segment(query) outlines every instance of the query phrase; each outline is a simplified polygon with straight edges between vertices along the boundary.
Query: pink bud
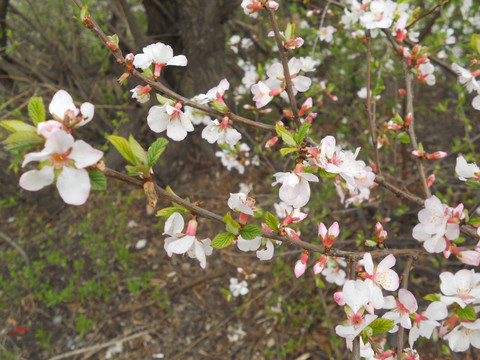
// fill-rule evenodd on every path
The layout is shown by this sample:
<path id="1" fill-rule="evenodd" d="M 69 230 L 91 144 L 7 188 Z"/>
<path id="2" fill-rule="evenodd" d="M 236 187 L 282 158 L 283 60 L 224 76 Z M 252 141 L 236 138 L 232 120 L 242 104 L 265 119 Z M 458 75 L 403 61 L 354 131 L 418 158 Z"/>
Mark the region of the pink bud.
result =
<path id="1" fill-rule="evenodd" d="M 413 119 L 412 113 L 408 113 L 406 116 L 405 121 L 405 127 L 408 127 L 412 121 Z"/>
<path id="2" fill-rule="evenodd" d="M 406 90 L 402 88 L 398 90 L 399 94 L 403 96 L 407 95 L 406 94 Z"/>
<path id="3" fill-rule="evenodd" d="M 328 230 L 327 230 L 326 226 L 322 223 L 320 223 L 318 227 L 318 234 L 320 237 L 322 241 L 326 238 Z"/>
<path id="4" fill-rule="evenodd" d="M 278 140 L 278 137 L 276 136 L 272 138 L 267 141 L 265 145 L 265 148 L 269 148 L 275 144 Z"/>
<path id="5" fill-rule="evenodd" d="M 427 155 L 427 159 L 431 159 L 429 160 L 435 159 L 439 159 L 443 158 L 447 156 L 447 153 L 442 151 L 437 151 L 435 152 Z"/>
<path id="6" fill-rule="evenodd" d="M 344 306 L 346 304 L 344 299 L 343 296 L 343 292 L 341 291 L 336 291 L 333 296 L 335 301 L 336 301 L 339 306 Z"/>
<path id="7" fill-rule="evenodd" d="M 186 235 L 191 236 L 195 236 L 196 234 L 198 223 L 195 219 L 193 219 L 189 221 L 187 226 Z"/>
<path id="8" fill-rule="evenodd" d="M 272 9 L 275 10 L 277 10 L 279 6 L 279 4 L 275 1 L 269 1 L 266 3 L 266 7 L 267 6 Z"/>
<path id="9" fill-rule="evenodd" d="M 336 239 L 339 235 L 339 233 L 340 231 L 338 222 L 334 222 L 330 227 L 328 231 L 328 236 Z"/>
<path id="10" fill-rule="evenodd" d="M 328 256 L 324 255 L 314 264 L 313 269 L 314 274 L 320 274 L 323 270 L 325 267 L 327 259 L 327 257 Z"/>
<path id="11" fill-rule="evenodd" d="M 114 52 L 117 52 L 119 49 L 118 45 L 109 41 L 106 42 L 107 48 L 108 46 L 110 50 Z"/>
<path id="12" fill-rule="evenodd" d="M 305 272 L 307 265 L 306 266 L 308 259 L 308 251 L 306 250 L 303 254 L 301 258 L 301 259 L 296 262 L 294 271 L 296 278 L 299 278 Z"/>
<path id="13" fill-rule="evenodd" d="M 421 151 L 415 150 L 414 149 L 411 153 L 413 154 L 411 155 L 421 158 L 425 156 L 425 153 Z"/>
<path id="14" fill-rule="evenodd" d="M 133 66 L 134 56 L 132 53 L 130 53 L 125 56 L 125 62 L 128 69 L 132 69 Z"/>
<path id="15" fill-rule="evenodd" d="M 293 119 L 294 116 L 293 115 L 291 112 L 291 111 L 284 109 L 283 112 L 284 116 L 286 116 L 288 118 Z"/>
<path id="16" fill-rule="evenodd" d="M 381 223 L 379 222 L 377 222 L 375 226 L 375 231 L 377 234 L 381 232 L 383 229 L 383 227 Z"/>
<path id="17" fill-rule="evenodd" d="M 302 105 L 300 110 L 299 112 L 299 116 L 302 116 L 312 109 L 313 104 L 312 103 L 312 99 L 310 96 Z"/>
<path id="18" fill-rule="evenodd" d="M 272 96 L 273 97 L 278 95 L 284 91 L 284 89 L 280 88 L 276 89 L 274 89 L 269 92 L 269 96 Z"/>
<path id="19" fill-rule="evenodd" d="M 435 181 L 435 176 L 436 175 L 432 174 L 428 177 L 427 182 L 428 187 L 431 187 L 432 185 Z"/>

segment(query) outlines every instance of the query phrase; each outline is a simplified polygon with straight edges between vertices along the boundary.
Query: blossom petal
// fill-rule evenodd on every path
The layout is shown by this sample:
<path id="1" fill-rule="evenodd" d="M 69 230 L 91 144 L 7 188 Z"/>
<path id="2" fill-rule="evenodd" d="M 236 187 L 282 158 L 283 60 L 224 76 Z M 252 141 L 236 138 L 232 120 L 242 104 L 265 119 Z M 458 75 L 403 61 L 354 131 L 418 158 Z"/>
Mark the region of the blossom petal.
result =
<path id="1" fill-rule="evenodd" d="M 169 217 L 165 223 L 164 230 L 163 234 L 167 234 L 173 236 L 180 234 L 184 227 L 184 220 L 180 213 L 176 212 Z"/>
<path id="2" fill-rule="evenodd" d="M 103 156 L 103 152 L 99 150 L 95 149 L 90 145 L 82 140 L 79 140 L 74 143 L 71 153 L 70 152 L 69 158 L 75 160 L 75 166 L 78 168 L 84 168 L 96 164 Z"/>
<path id="3" fill-rule="evenodd" d="M 194 244 L 195 240 L 196 242 L 195 236 L 188 236 L 188 235 L 183 237 L 176 239 L 178 240 L 173 241 L 169 244 L 168 251 L 171 251 L 172 253 L 179 254 L 183 254 L 187 252 Z"/>
<path id="4" fill-rule="evenodd" d="M 46 166 L 39 170 L 32 170 L 25 173 L 20 177 L 19 182 L 20 187 L 26 190 L 31 191 L 37 191 L 41 189 L 46 186 L 50 185 L 54 180 L 54 170 L 53 166 Z"/>
<path id="5" fill-rule="evenodd" d="M 91 186 L 88 172 L 84 169 L 76 169 L 68 167 L 64 167 L 57 179 L 57 189 L 64 202 L 71 205 L 82 205 L 87 201 Z"/>
<path id="6" fill-rule="evenodd" d="M 71 110 L 75 111 L 76 108 L 73 102 L 72 98 L 68 92 L 64 90 L 60 90 L 55 93 L 49 105 L 49 112 L 63 122 L 65 115 L 66 110 Z"/>
<path id="7" fill-rule="evenodd" d="M 182 66 L 186 66 L 188 62 L 187 58 L 183 55 L 179 55 L 171 58 L 167 63 L 167 65 Z"/>

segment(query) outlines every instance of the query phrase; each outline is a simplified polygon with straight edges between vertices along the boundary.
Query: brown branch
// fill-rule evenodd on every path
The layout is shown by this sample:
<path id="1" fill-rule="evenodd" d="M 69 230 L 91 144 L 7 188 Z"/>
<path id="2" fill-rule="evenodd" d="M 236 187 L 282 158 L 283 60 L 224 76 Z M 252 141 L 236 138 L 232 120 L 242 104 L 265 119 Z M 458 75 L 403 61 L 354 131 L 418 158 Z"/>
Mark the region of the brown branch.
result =
<path id="1" fill-rule="evenodd" d="M 287 93 L 290 101 L 290 104 L 295 120 L 297 126 L 300 127 L 301 124 L 298 118 L 298 111 L 295 96 L 293 92 L 293 84 L 291 79 L 288 65 L 287 52 L 284 47 L 283 42 L 281 38 L 280 32 L 274 11 L 274 10 L 269 7 L 265 7 L 269 14 L 270 20 L 272 25 L 277 45 L 280 55 L 284 73 L 286 88 Z"/>
<path id="2" fill-rule="evenodd" d="M 162 92 L 168 96 L 182 102 L 183 104 L 197 109 L 217 118 L 223 118 L 226 114 L 231 119 L 252 127 L 268 131 L 275 132 L 275 126 L 256 122 L 241 116 L 228 112 L 229 113 L 224 113 L 204 105 L 199 104 L 178 94 L 161 83 L 143 75 L 138 71 L 132 68 L 131 75 L 152 86 L 156 90 Z M 107 37 L 100 27 L 92 17 L 90 17 L 91 25 L 89 29 L 93 32 L 105 43 L 109 41 Z M 120 49 L 115 50 L 109 49 L 121 65 L 125 65 L 125 59 Z M 71 0 L 81 9 L 83 8 L 83 4 L 78 0 Z"/>
<path id="3" fill-rule="evenodd" d="M 408 128 L 408 130 L 413 149 L 418 151 L 418 145 L 415 132 L 415 125 L 413 105 L 413 88 L 412 84 L 413 80 L 413 75 L 410 70 L 407 63 L 406 59 L 403 59 L 402 62 L 404 73 L 406 85 L 406 116 L 411 116 L 412 118 L 411 122 Z M 418 169 L 420 180 L 423 187 L 424 196 L 428 199 L 431 195 L 427 180 L 425 173 L 424 165 L 422 159 L 416 158 L 417 169 Z"/>
<path id="4" fill-rule="evenodd" d="M 400 197 L 415 203 L 419 205 L 423 205 L 424 203 L 424 199 L 417 196 L 408 192 L 403 190 L 389 182 L 386 181 L 384 177 L 380 175 L 376 175 L 375 180 L 376 183 L 384 187 L 390 191 L 394 194 Z"/>

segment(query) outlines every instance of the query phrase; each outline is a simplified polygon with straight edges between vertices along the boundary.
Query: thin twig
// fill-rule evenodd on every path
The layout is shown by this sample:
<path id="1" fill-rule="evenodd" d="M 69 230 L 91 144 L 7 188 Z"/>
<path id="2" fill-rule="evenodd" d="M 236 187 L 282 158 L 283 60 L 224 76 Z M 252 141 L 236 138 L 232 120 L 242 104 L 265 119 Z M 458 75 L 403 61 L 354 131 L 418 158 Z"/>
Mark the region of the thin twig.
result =
<path id="1" fill-rule="evenodd" d="M 290 74 L 288 65 L 287 52 L 284 47 L 283 42 L 281 38 L 280 32 L 274 11 L 274 10 L 268 7 L 265 9 L 267 9 L 273 29 L 283 68 L 285 81 L 286 90 L 290 101 L 290 104 L 295 120 L 297 126 L 300 127 L 301 124 L 298 118 L 298 111 L 295 96 L 293 92 L 293 85 Z"/>
<path id="2" fill-rule="evenodd" d="M 99 344 L 84 348 L 72 351 L 59 355 L 50 358 L 50 360 L 59 360 L 64 359 L 89 352 L 94 351 L 98 351 L 103 349 L 114 345 L 120 342 L 126 342 L 149 334 L 154 331 L 153 329 L 149 330 L 142 331 L 138 333 L 133 334 L 116 338 L 105 343 Z"/>
<path id="3" fill-rule="evenodd" d="M 413 75 L 409 69 L 406 59 L 403 59 L 402 62 L 404 73 L 406 85 L 406 115 L 412 117 L 412 119 L 408 129 L 412 146 L 414 150 L 418 150 L 418 145 L 415 132 L 415 124 L 413 106 L 413 88 L 412 84 L 413 80 Z M 422 159 L 416 158 L 416 162 L 418 170 L 421 183 L 423 188 L 424 196 L 428 199 L 431 195 L 430 191 L 425 173 L 424 165 Z"/>
<path id="4" fill-rule="evenodd" d="M 10 238 L 7 234 L 2 231 L 0 231 L 0 237 L 17 250 L 19 254 L 23 257 L 27 265 L 30 266 L 30 261 L 28 256 L 24 250 L 23 249 L 23 248 Z"/>

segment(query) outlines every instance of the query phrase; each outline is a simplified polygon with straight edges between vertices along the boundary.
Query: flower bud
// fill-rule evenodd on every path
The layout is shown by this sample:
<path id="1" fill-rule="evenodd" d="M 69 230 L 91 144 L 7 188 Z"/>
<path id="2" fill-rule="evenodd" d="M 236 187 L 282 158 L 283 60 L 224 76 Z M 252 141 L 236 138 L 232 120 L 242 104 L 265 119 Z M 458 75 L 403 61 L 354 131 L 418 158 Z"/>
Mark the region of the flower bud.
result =
<path id="1" fill-rule="evenodd" d="M 275 144 L 278 140 L 278 136 L 274 136 L 276 137 L 273 137 L 266 142 L 265 147 L 265 148 L 269 148 L 274 145 L 275 145 Z"/>
<path id="2" fill-rule="evenodd" d="M 301 258 L 301 259 L 296 262 L 294 271 L 296 278 L 299 278 L 305 272 L 307 265 L 308 257 L 309 253 L 306 249 Z"/>
<path id="3" fill-rule="evenodd" d="M 461 262 L 469 265 L 478 266 L 480 265 L 480 253 L 476 251 L 472 250 L 465 250 L 458 253 L 457 257 Z"/>
<path id="4" fill-rule="evenodd" d="M 324 269 L 326 264 L 327 258 L 327 257 L 328 256 L 324 255 L 314 264 L 313 269 L 314 274 L 320 274 Z"/>
<path id="5" fill-rule="evenodd" d="M 343 292 L 341 291 L 336 291 L 333 296 L 335 301 L 336 301 L 339 306 L 344 306 L 346 304 L 344 299 L 343 296 Z"/>
<path id="6" fill-rule="evenodd" d="M 441 151 L 437 151 L 435 152 L 427 155 L 427 159 L 431 159 L 429 160 L 436 159 L 440 159 L 446 157 L 448 154 L 445 152 Z"/>

